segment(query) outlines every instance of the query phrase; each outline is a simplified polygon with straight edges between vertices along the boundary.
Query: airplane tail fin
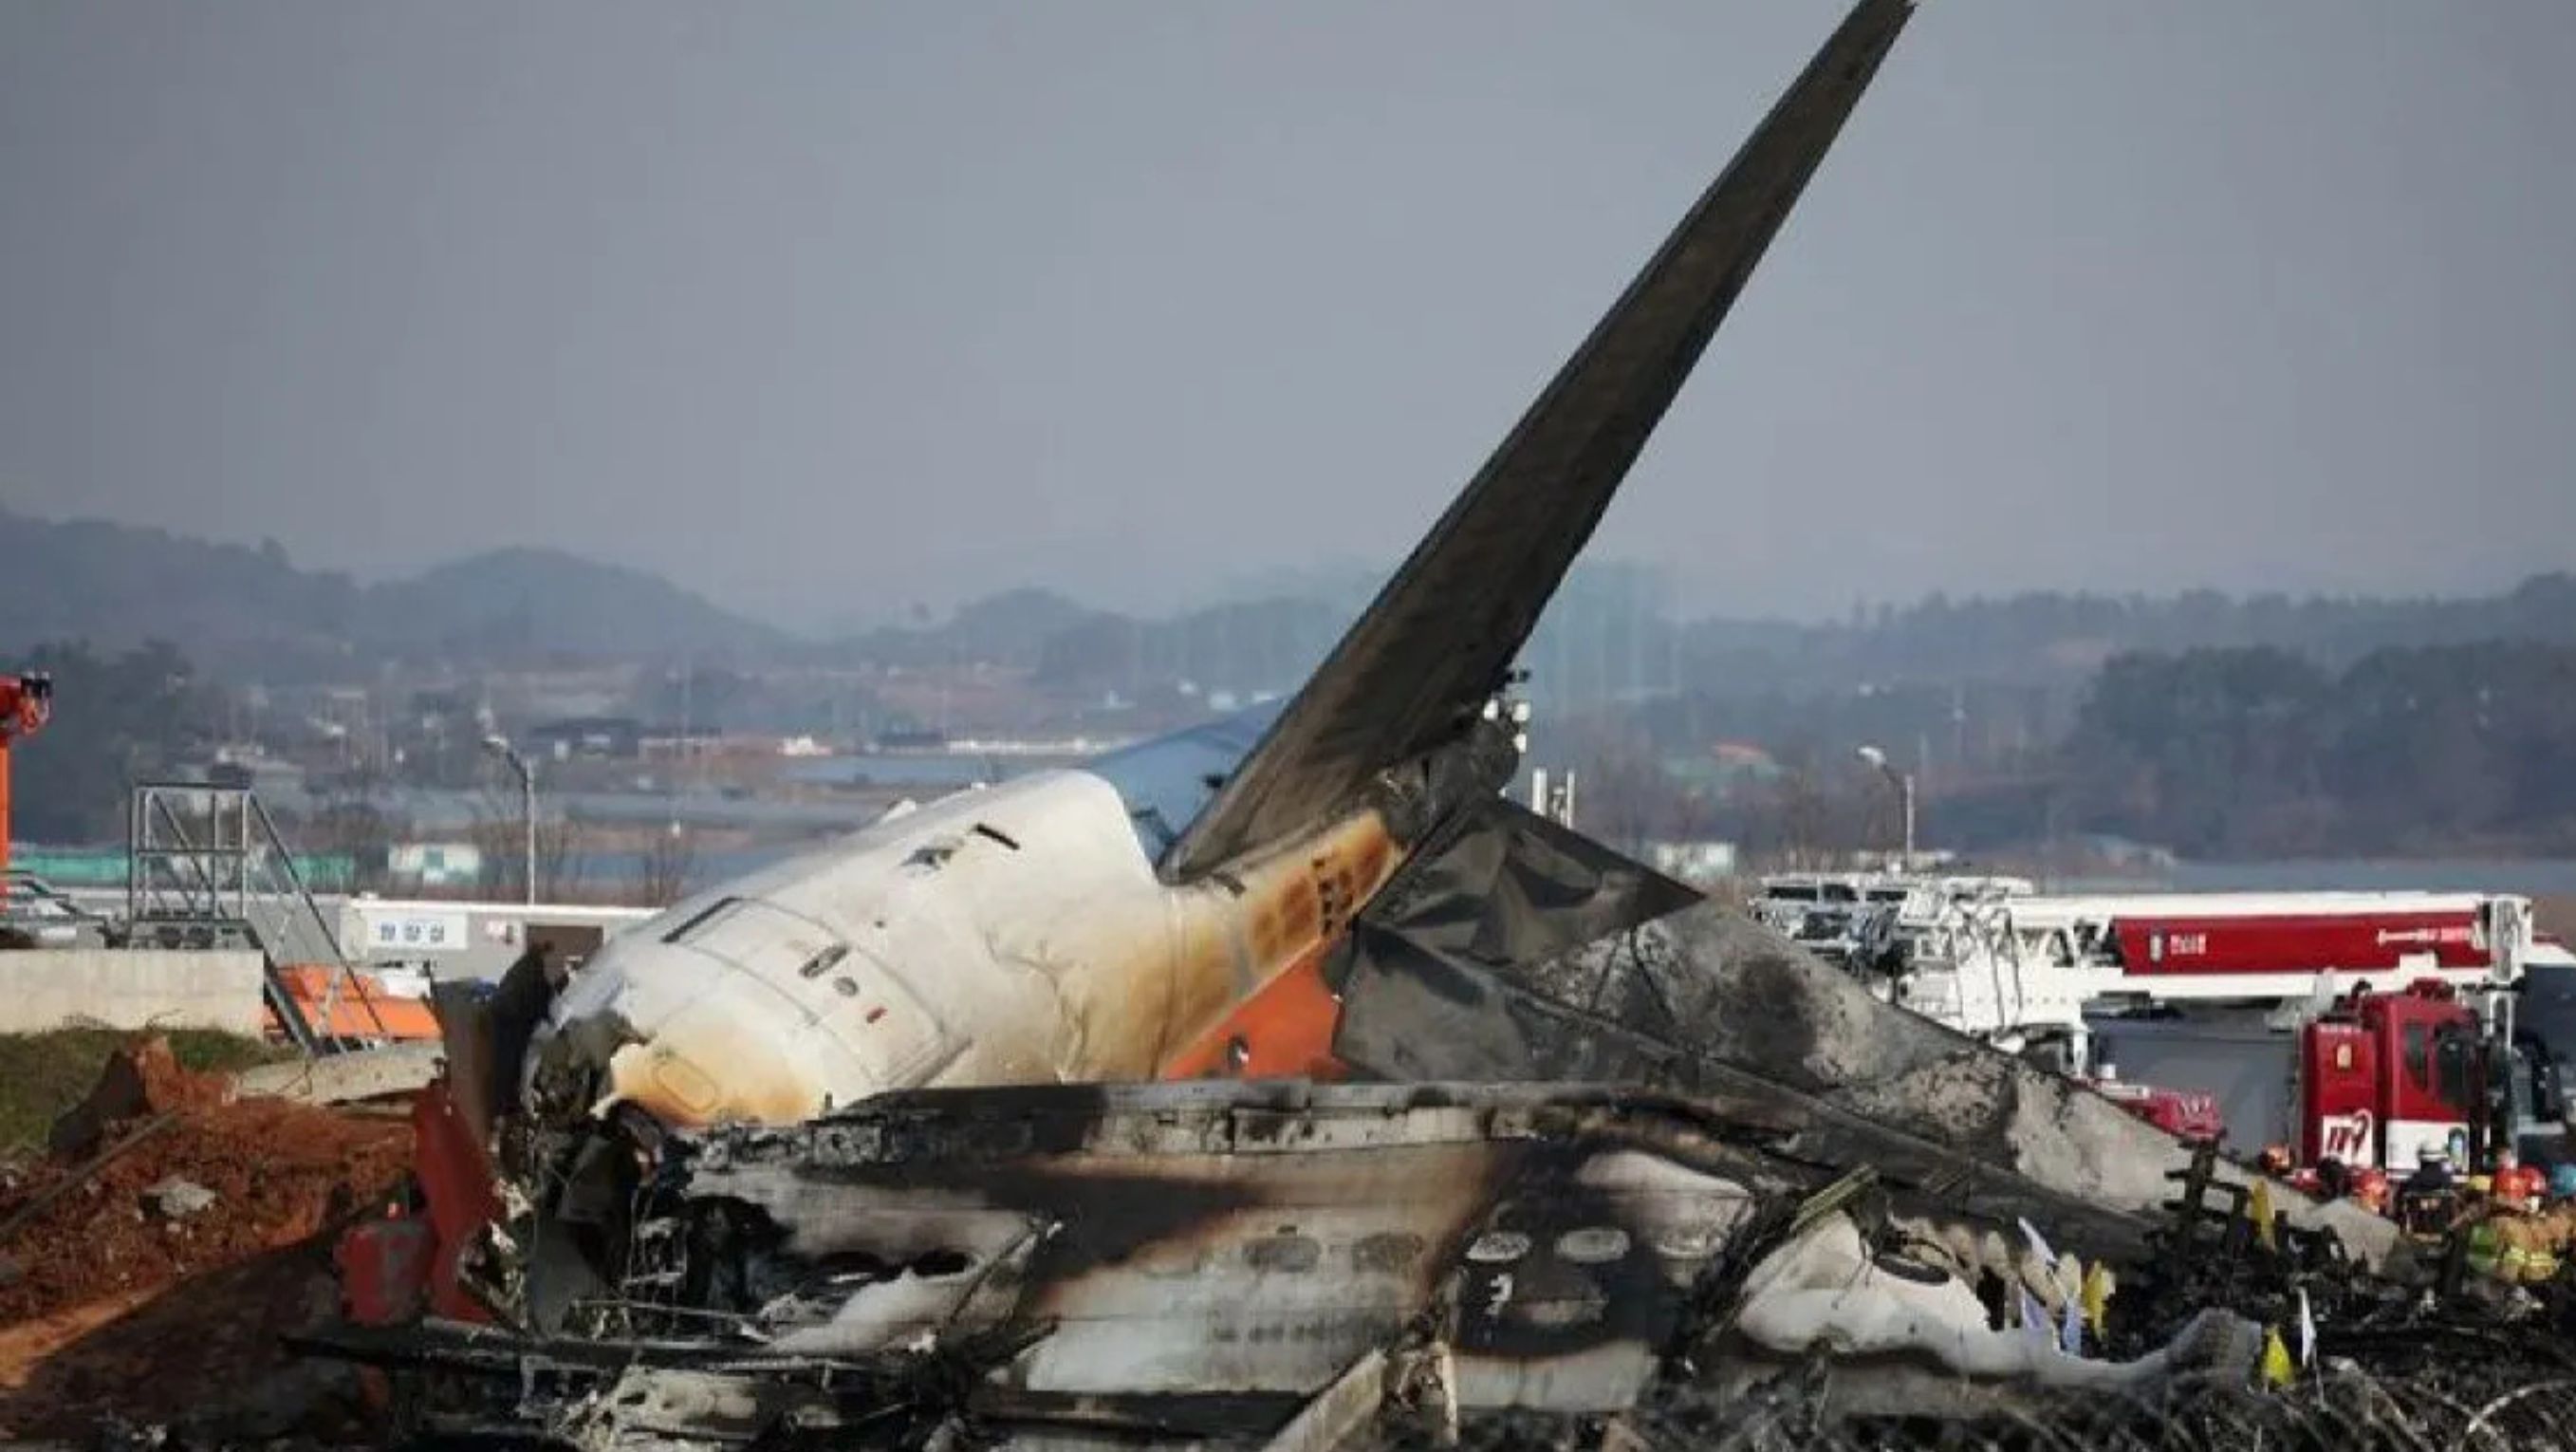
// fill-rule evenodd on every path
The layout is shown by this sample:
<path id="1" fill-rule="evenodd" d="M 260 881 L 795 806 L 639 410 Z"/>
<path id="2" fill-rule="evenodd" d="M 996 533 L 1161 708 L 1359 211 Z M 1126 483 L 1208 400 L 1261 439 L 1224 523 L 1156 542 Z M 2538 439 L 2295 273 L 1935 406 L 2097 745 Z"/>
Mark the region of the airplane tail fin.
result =
<path id="1" fill-rule="evenodd" d="M 1914 0 L 1858 0 L 1840 26 L 1342 640 L 1161 860 L 1166 881 L 1195 879 L 1349 808 L 1377 772 L 1420 756 L 1454 737 L 1498 689 L 1552 594 L 1912 13 Z"/>

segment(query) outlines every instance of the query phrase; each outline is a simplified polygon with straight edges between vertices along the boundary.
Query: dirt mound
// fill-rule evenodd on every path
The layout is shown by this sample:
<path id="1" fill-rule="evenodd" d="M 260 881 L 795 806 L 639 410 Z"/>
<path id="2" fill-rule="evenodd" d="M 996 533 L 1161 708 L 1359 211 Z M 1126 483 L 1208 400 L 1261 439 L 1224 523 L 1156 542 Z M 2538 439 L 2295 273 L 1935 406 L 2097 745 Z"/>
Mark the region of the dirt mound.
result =
<path id="1" fill-rule="evenodd" d="M 113 1055 L 90 1099 L 67 1118 L 61 1149 L 0 1188 L 0 1325 L 0 1388 L 24 1389 L 0 1415 L 12 1427 L 28 1426 L 26 1404 L 42 1388 L 53 1412 L 66 1392 L 118 1393 L 121 1369 L 178 1392 L 214 1395 L 244 1375 L 259 1377 L 275 1366 L 274 1337 L 309 1318 L 265 1314 L 312 1300 L 314 1282 L 304 1273 L 322 1252 L 305 1244 L 352 1212 L 392 1194 L 410 1164 L 410 1129 L 402 1119 L 356 1116 L 270 1099 L 229 1100 L 226 1081 L 180 1068 L 164 1044 L 148 1041 Z M 281 1304 L 196 1294 L 201 1285 L 246 1277 L 275 1284 Z"/>
<path id="2" fill-rule="evenodd" d="M 167 1111 L 221 1106 L 230 1096 L 228 1081 L 222 1076 L 193 1073 L 181 1066 L 168 1040 L 153 1036 L 110 1053 L 88 1094 L 53 1123 L 47 1136 L 46 1151 L 58 1157 L 76 1157 L 100 1147 L 111 1127 Z"/>

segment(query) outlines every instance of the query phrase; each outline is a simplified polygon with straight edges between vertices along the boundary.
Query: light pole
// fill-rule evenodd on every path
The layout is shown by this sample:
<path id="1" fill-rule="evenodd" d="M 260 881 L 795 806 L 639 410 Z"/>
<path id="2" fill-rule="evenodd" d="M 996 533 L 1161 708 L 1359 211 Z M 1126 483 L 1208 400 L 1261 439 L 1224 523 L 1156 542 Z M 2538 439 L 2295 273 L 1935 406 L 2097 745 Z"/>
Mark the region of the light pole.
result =
<path id="1" fill-rule="evenodd" d="M 1888 779 L 1899 792 L 1902 825 L 1900 870 L 1910 870 L 1915 853 L 1916 823 L 1916 791 L 1914 777 L 1897 769 L 1881 749 L 1873 745 L 1862 745 L 1857 753 L 1861 759 Z"/>
<path id="2" fill-rule="evenodd" d="M 525 891 L 524 900 L 529 906 L 537 903 L 537 827 L 535 773 L 533 765 L 520 755 L 506 738 L 497 734 L 484 736 L 483 745 L 487 751 L 501 757 L 518 776 L 521 788 Z"/>

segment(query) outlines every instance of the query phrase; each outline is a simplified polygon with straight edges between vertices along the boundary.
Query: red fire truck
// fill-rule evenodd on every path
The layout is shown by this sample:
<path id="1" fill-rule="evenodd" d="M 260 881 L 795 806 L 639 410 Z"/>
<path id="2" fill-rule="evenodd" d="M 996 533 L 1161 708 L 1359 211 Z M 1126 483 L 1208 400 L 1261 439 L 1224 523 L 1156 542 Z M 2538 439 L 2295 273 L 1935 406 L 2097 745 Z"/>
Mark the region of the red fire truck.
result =
<path id="1" fill-rule="evenodd" d="M 2420 981 L 2399 992 L 2359 992 L 2300 1030 L 2295 1075 L 2299 1146 L 2305 1163 L 2332 1157 L 2350 1165 L 2403 1169 L 2413 1164 L 2422 1148 L 2439 1148 L 2455 1165 L 2484 1160 L 2495 1149 L 2509 1144 L 2528 1162 L 2564 1160 L 2567 1146 L 2567 1104 L 2559 1054 L 2547 1036 L 2517 1025 L 2510 1002 L 2496 997 L 2474 1004 L 2448 985 Z"/>
<path id="2" fill-rule="evenodd" d="M 2222 1120 L 2228 1141 L 2244 1154 L 2277 1140 L 2344 1160 L 2408 1168 L 2421 1144 L 2500 1135 L 2558 1137 L 2547 1044 L 2576 1048 L 2576 991 L 2544 1022 L 2518 1005 L 2543 980 L 2576 985 L 2576 958 L 2534 930 L 2530 900 L 2512 894 L 2337 891 L 2044 895 L 1991 879 L 1972 892 L 1953 890 L 1958 880 L 1870 880 L 1848 894 L 1855 904 L 1887 903 L 1845 934 L 1853 946 L 1843 960 L 1885 997 L 1948 1026 L 2072 1072 L 2174 1088 L 2112 1090 L 2131 1111 L 2183 1134 Z M 1811 881 L 1780 879 L 1784 899 Z M 2490 1109 L 2510 1096 L 2511 1115 Z"/>

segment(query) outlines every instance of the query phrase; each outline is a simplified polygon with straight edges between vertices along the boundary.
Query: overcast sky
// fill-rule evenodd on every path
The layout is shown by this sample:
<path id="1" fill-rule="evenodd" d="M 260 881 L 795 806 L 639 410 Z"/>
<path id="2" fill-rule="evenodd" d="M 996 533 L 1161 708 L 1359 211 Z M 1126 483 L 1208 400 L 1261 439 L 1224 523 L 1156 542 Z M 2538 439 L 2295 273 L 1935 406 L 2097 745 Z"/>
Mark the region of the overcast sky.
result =
<path id="1" fill-rule="evenodd" d="M 1305 0 L 1301 3 L 417 3 L 10 0 L 0 6 L 0 502 L 286 546 L 300 562 L 382 576 L 499 543 L 540 542 L 658 570 L 725 603 L 804 625 L 1037 582 L 1118 606 L 1163 608 L 1258 568 L 1401 555 L 1839 17 L 1839 3 Z M 1593 543 L 1593 555 L 1660 561 L 1687 603 L 1732 612 L 1839 614 L 1856 600 L 2049 586 L 2478 591 L 2576 558 L 2576 6 L 2565 0 L 1949 0 L 1919 14 Z"/>

